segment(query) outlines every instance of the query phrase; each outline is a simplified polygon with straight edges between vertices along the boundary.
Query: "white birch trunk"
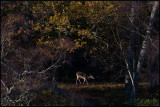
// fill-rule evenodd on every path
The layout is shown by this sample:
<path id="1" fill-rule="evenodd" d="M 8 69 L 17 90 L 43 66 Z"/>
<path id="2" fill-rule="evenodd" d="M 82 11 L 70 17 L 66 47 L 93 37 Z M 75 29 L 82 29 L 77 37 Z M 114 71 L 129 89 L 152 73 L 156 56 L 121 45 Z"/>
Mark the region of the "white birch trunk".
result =
<path id="1" fill-rule="evenodd" d="M 155 16 L 155 15 L 157 11 L 158 8 L 159 10 L 159 1 L 155 1 L 153 5 L 152 12 L 151 11 L 151 16 L 148 28 L 147 29 L 146 35 L 144 40 L 142 44 L 142 46 L 138 60 L 137 67 L 135 74 L 134 81 L 135 89 L 135 93 L 133 90 L 131 93 L 130 97 L 130 101 L 133 103 L 134 102 L 137 91 L 137 90 L 139 83 L 139 77 L 141 72 L 142 66 L 144 59 L 144 58 L 146 54 L 146 49 L 148 42 L 150 35 L 151 37 L 151 32 L 153 28 L 153 23 Z"/>

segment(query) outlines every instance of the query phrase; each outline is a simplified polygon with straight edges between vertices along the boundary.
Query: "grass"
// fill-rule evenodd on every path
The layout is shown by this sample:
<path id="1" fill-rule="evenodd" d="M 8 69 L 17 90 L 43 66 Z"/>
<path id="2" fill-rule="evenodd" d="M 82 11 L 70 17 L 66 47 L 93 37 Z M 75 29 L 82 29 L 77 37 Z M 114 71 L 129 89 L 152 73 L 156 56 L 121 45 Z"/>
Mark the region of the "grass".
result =
<path id="1" fill-rule="evenodd" d="M 71 92 L 89 102 L 94 104 L 95 105 L 109 105 L 115 102 L 117 103 L 119 102 L 120 104 L 120 97 L 123 97 L 124 99 L 124 88 L 123 90 L 124 85 L 122 84 L 115 84 L 105 83 L 101 84 L 97 83 L 86 85 L 66 84 L 61 83 L 60 85 L 59 83 L 59 87 L 62 88 L 63 88 Z"/>
<path id="2" fill-rule="evenodd" d="M 60 88 L 66 89 L 67 90 L 75 95 L 96 106 L 106 105 L 113 106 L 127 106 L 130 104 L 125 96 L 125 88 L 124 84 L 120 83 L 110 83 L 104 82 L 98 83 L 100 82 L 95 83 L 91 82 L 93 83 L 89 83 L 89 85 L 79 85 L 81 84 L 76 85 L 75 83 L 59 83 L 58 86 Z M 69 101 L 64 97 L 66 96 L 60 96 L 57 94 L 49 90 L 45 91 L 39 92 L 37 92 L 35 96 L 36 96 L 36 100 L 32 106 L 77 106 L 76 102 Z M 159 93 L 158 95 L 159 90 L 153 91 L 150 92 L 147 87 L 148 87 L 148 84 L 146 83 L 140 83 L 139 87 L 138 88 L 138 92 L 136 98 L 135 104 L 138 106 L 159 106 Z"/>
<path id="3" fill-rule="evenodd" d="M 43 91 L 39 93 L 37 93 L 36 98 L 36 103 L 31 106 L 66 106 L 71 105 L 69 106 L 74 106 L 76 105 L 72 102 L 68 101 L 65 97 L 66 96 L 59 96 L 58 94 L 54 93 L 50 90 L 46 91 Z"/>
<path id="4" fill-rule="evenodd" d="M 127 98 L 125 97 L 125 93 L 124 84 L 116 83 L 91 83 L 88 85 L 83 85 L 77 84 L 79 85 L 68 83 L 59 83 L 58 87 L 63 88 L 71 92 L 89 102 L 95 105 L 109 105 L 113 106 L 118 105 L 124 106 L 122 105 L 129 105 Z M 158 106 L 159 104 L 158 100 L 159 98 L 158 91 L 156 92 L 149 92 L 147 86 L 149 85 L 146 83 L 140 83 L 139 90 L 138 88 L 137 98 L 135 103 L 137 106 L 140 105 L 144 105 Z"/>

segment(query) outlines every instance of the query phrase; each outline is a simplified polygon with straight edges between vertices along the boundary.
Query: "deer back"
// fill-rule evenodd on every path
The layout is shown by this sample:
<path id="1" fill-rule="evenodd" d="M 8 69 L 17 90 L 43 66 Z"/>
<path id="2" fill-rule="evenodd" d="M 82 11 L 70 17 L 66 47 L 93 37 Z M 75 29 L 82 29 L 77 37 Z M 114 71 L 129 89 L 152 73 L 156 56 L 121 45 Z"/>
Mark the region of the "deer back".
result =
<path id="1" fill-rule="evenodd" d="M 82 72 L 77 72 L 76 75 L 80 77 L 84 77 L 87 78 L 87 74 Z"/>

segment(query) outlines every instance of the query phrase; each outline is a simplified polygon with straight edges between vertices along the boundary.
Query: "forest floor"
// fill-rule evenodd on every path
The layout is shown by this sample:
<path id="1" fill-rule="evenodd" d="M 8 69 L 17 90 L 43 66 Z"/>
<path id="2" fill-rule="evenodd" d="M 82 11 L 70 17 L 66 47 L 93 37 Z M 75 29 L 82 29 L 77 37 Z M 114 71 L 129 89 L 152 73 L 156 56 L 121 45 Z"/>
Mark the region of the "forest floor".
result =
<path id="1" fill-rule="evenodd" d="M 89 85 L 85 85 L 79 84 L 78 85 L 71 83 L 59 83 L 58 86 L 60 88 L 66 89 L 68 91 L 83 99 L 88 102 L 95 105 L 96 106 L 103 105 L 118 106 L 129 105 L 129 101 L 128 103 L 126 96 L 125 98 L 125 91 L 124 84 L 120 83 L 89 83 Z M 159 106 L 159 92 L 158 88 L 157 90 L 153 92 L 149 91 L 147 83 L 140 83 L 139 88 L 138 86 L 138 91 L 135 104 L 138 106 Z M 55 96 L 49 94 L 45 97 L 46 99 L 44 105 L 47 106 L 73 106 L 77 105 L 73 102 L 69 101 L 66 100 L 64 96 L 59 97 Z M 44 100 L 44 95 L 42 95 L 43 97 Z M 48 92 L 44 92 L 45 94 Z M 49 96 L 49 100 L 48 98 Z"/>

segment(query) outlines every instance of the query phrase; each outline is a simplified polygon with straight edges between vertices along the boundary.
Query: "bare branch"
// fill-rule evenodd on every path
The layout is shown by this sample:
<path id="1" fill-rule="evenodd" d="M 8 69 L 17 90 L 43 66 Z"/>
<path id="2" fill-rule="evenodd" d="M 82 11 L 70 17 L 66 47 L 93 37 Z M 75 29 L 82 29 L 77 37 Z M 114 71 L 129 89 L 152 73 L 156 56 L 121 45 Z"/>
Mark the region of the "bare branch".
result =
<path id="1" fill-rule="evenodd" d="M 139 35 L 143 37 L 145 37 L 145 36 L 137 31 L 133 31 L 128 28 L 124 26 L 119 24 L 118 26 L 122 27 L 132 32 L 135 32 Z"/>
<path id="2" fill-rule="evenodd" d="M 45 72 L 54 68 L 59 67 L 56 65 L 60 62 L 61 58 L 59 58 L 56 62 L 56 63 L 47 68 L 47 69 L 40 72 L 37 73 L 45 73 Z"/>

